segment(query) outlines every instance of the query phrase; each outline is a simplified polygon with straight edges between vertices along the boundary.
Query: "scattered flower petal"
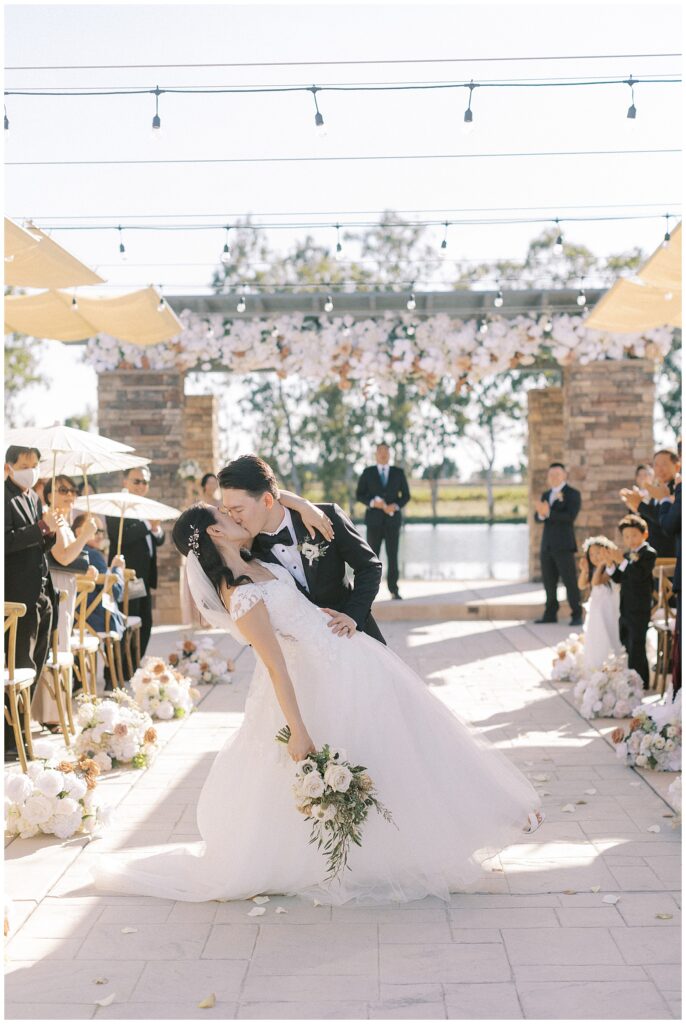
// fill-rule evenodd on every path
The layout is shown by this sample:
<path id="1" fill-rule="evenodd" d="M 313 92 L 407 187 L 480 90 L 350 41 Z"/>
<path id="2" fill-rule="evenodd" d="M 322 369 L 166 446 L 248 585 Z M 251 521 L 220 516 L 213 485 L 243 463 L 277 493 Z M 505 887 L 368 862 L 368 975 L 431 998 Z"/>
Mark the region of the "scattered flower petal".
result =
<path id="1" fill-rule="evenodd" d="M 263 915 L 266 913 L 266 909 L 263 907 L 255 907 L 249 911 L 246 916 L 254 917 Z"/>
<path id="2" fill-rule="evenodd" d="M 571 813 L 575 812 L 575 808 L 573 804 L 568 803 L 561 808 L 562 812 Z"/>
<path id="3" fill-rule="evenodd" d="M 653 833 L 658 833 L 662 830 L 661 829 L 660 825 L 655 824 L 655 825 L 648 826 L 647 831 Z"/>
<path id="4" fill-rule="evenodd" d="M 283 914 L 287 913 L 287 910 L 281 906 L 277 906 L 275 909 L 275 914 Z"/>
<path id="5" fill-rule="evenodd" d="M 209 996 L 202 1000 L 197 1004 L 198 1008 L 204 1009 L 205 1008 L 213 1008 L 216 1004 L 216 997 L 214 993 L 211 993 Z"/>
<path id="6" fill-rule="evenodd" d="M 602 898 L 602 902 L 614 905 L 619 901 L 620 897 L 616 895 L 612 894 L 608 894 Z"/>
<path id="7" fill-rule="evenodd" d="M 629 785 L 633 787 L 638 787 L 642 784 L 639 782 L 630 782 Z"/>
<path id="8" fill-rule="evenodd" d="M 314 899 L 313 902 L 313 906 L 316 907 L 317 907 L 322 905 L 320 901 L 316 899 Z"/>
<path id="9" fill-rule="evenodd" d="M 116 993 L 112 993 L 105 998 L 95 1001 L 95 1006 L 106 1007 L 112 1004 L 115 998 Z"/>
<path id="10" fill-rule="evenodd" d="M 573 895 L 577 893 L 577 890 L 569 889 L 565 889 L 567 890 L 563 890 L 563 894 L 569 895 Z"/>
<path id="11" fill-rule="evenodd" d="M 671 920 L 673 917 L 673 915 L 669 913 L 658 913 L 654 916 L 658 919 L 663 920 Z"/>
<path id="12" fill-rule="evenodd" d="M 542 797 L 551 795 L 550 791 L 543 790 L 539 790 L 539 795 Z"/>
<path id="13" fill-rule="evenodd" d="M 97 985 L 101 985 L 106 984 L 110 981 L 109 980 L 108 978 L 103 977 L 101 978 L 97 978 L 93 980 L 93 983 Z"/>
<path id="14" fill-rule="evenodd" d="M 549 776 L 543 774 L 533 775 L 533 780 L 535 781 L 544 782 L 549 781 Z"/>
<path id="15" fill-rule="evenodd" d="M 585 794 L 590 795 L 594 795 L 597 793 L 597 789 L 593 788 L 589 788 L 584 791 Z"/>
<path id="16" fill-rule="evenodd" d="M 600 886 L 596 885 L 595 886 L 591 886 L 591 891 L 594 893 L 596 893 L 600 891 Z"/>
<path id="17" fill-rule="evenodd" d="M 270 900 L 270 896 L 255 896 L 252 900 L 255 904 L 260 905 L 267 904 Z"/>
<path id="18" fill-rule="evenodd" d="M 128 934 L 137 933 L 139 929 L 132 927 L 125 927 L 121 929 L 121 933 L 124 934 Z"/>
<path id="19" fill-rule="evenodd" d="M 583 800 L 577 800 L 576 803 L 576 805 L 586 805 L 587 803 L 587 801 Z"/>

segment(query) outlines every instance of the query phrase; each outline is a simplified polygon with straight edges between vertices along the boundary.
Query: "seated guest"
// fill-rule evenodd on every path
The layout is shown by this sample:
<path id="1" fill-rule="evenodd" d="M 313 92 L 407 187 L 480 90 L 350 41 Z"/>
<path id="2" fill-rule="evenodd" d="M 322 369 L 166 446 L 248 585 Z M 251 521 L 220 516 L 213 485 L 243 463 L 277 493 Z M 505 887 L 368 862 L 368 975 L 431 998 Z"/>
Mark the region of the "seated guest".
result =
<path id="1" fill-rule="evenodd" d="M 201 500 L 218 508 L 221 506 L 221 501 L 218 478 L 215 474 L 210 472 L 205 474 L 201 480 Z"/>
<path id="2" fill-rule="evenodd" d="M 641 516 L 647 523 L 650 533 L 651 545 L 655 548 L 658 558 L 675 558 L 675 540 L 660 527 L 659 501 L 651 497 L 644 498 L 636 486 L 631 490 L 622 488 L 620 495 L 630 511 Z M 655 482 L 666 485 L 670 496 L 674 494 L 676 477 L 680 467 L 679 453 L 670 449 L 661 449 L 654 454 L 653 463 Z M 647 483 L 643 486 L 649 490 Z"/>
<path id="3" fill-rule="evenodd" d="M 113 557 L 109 571 L 104 550 L 109 546 L 106 528 L 99 524 L 94 536 L 89 536 L 84 551 L 92 569 L 99 575 L 113 576 L 114 580 L 108 592 L 102 595 L 102 599 L 92 611 L 87 620 L 90 627 L 98 634 L 106 631 L 106 612 L 110 611 L 109 629 L 115 631 L 121 640 L 125 631 L 125 618 L 119 606 L 124 594 L 124 575 L 125 561 L 122 555 Z M 88 529 L 88 515 L 80 514 L 74 519 L 73 528 L 76 536 L 80 538 Z M 103 590 L 103 584 L 97 584 L 94 592 L 88 596 L 88 606 L 97 599 Z M 113 689 L 109 668 L 106 663 L 104 671 L 106 691 Z"/>
<path id="4" fill-rule="evenodd" d="M 623 542 L 627 549 L 621 557 L 616 551 L 603 550 L 602 557 L 606 564 L 608 575 L 620 585 L 620 613 L 619 624 L 621 641 L 628 655 L 628 666 L 640 675 L 644 683 L 644 688 L 649 689 L 649 669 L 646 651 L 646 638 L 651 614 L 653 590 L 653 571 L 657 553 L 648 543 L 648 524 L 639 516 L 630 513 L 621 520 L 618 527 L 621 533 Z"/>
<path id="5" fill-rule="evenodd" d="M 673 647 L 672 681 L 675 694 L 681 687 L 681 665 L 680 660 L 682 604 L 681 561 L 681 529 L 682 525 L 681 512 L 681 477 L 678 475 L 673 497 L 665 492 L 664 484 L 661 494 L 657 487 L 651 488 L 651 496 L 659 502 L 660 525 L 665 534 L 674 537 L 676 562 L 673 578 L 673 590 L 676 597 L 676 618 Z M 677 447 L 679 458 L 681 460 L 681 438 Z"/>

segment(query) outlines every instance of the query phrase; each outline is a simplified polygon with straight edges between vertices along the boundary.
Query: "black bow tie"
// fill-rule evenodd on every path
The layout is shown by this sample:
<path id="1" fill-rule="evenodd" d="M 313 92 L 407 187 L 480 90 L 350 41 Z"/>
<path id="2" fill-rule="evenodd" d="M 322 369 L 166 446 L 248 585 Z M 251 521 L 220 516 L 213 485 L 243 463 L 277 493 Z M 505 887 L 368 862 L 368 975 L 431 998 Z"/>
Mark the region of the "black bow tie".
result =
<path id="1" fill-rule="evenodd" d="M 279 544 L 287 546 L 293 546 L 293 541 L 290 532 L 286 526 L 274 535 L 270 534 L 262 533 L 258 534 L 262 547 L 271 548 Z"/>

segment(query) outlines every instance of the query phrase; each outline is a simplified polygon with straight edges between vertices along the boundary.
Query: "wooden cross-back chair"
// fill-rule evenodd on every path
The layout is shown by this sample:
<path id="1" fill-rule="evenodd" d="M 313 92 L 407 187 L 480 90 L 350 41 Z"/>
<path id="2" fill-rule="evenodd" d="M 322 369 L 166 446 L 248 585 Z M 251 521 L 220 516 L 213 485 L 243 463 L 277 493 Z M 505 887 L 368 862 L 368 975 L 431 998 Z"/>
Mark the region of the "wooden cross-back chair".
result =
<path id="1" fill-rule="evenodd" d="M 657 653 L 656 666 L 653 683 L 653 688 L 664 694 L 671 669 L 675 623 L 675 610 L 671 605 L 673 594 L 673 579 L 676 563 L 676 559 L 659 559 L 652 573 L 657 581 L 657 601 L 651 614 L 651 622 L 657 633 Z"/>
<path id="2" fill-rule="evenodd" d="M 141 661 L 141 630 L 142 622 L 141 617 L 129 614 L 129 586 L 137 577 L 134 569 L 124 569 L 124 590 L 122 604 L 122 609 L 125 619 L 126 627 L 123 644 L 129 679 L 134 674 Z"/>
<path id="3" fill-rule="evenodd" d="M 52 632 L 50 652 L 42 679 L 50 696 L 56 704 L 60 728 L 67 748 L 71 747 L 71 736 L 75 735 L 75 728 L 73 719 L 72 696 L 74 657 L 72 651 L 59 651 L 58 632 L 57 624 Z M 68 596 L 66 591 L 59 591 L 60 604 L 66 602 Z"/>
<path id="4" fill-rule="evenodd" d="M 74 632 L 71 638 L 71 650 L 75 658 L 75 667 L 83 692 L 93 696 L 97 696 L 97 656 L 100 646 L 99 638 L 88 631 L 86 617 L 88 597 L 95 589 L 95 583 L 85 577 L 78 577 L 76 581 L 76 599 L 74 609 Z"/>
<path id="5" fill-rule="evenodd" d="M 4 710 L 6 719 L 13 731 L 19 760 L 22 770 L 27 772 L 27 752 L 30 759 L 34 759 L 30 723 L 31 686 L 36 678 L 33 668 L 16 668 L 16 644 L 18 620 L 26 614 L 26 605 L 18 602 L 4 602 L 4 627 L 6 651 L 6 666 L 4 670 L 4 688 L 7 699 Z M 23 718 L 23 736 L 21 720 L 20 714 Z"/>
<path id="6" fill-rule="evenodd" d="M 107 663 L 113 688 L 119 689 L 124 687 L 124 679 L 121 650 L 122 646 L 122 639 L 112 627 L 112 611 L 103 600 L 106 596 L 111 596 L 112 587 L 116 581 L 116 576 L 112 573 L 98 575 L 94 582 L 101 587 L 100 593 L 87 604 L 85 613 L 86 623 L 86 628 L 90 635 L 98 638 L 102 650 L 103 656 Z M 105 631 L 96 631 L 87 621 L 98 606 L 102 606 L 105 613 Z"/>

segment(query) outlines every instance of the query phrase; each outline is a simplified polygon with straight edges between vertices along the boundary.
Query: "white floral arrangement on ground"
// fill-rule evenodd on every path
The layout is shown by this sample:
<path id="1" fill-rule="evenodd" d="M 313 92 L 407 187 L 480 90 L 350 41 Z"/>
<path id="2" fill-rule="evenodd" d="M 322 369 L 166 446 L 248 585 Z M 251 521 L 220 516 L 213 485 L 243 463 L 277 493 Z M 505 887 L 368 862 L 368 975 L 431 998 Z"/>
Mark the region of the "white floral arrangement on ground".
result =
<path id="1" fill-rule="evenodd" d="M 101 333 L 87 343 L 87 357 L 96 372 L 137 368 L 148 369 L 207 370 L 223 368 L 237 374 L 268 370 L 321 383 L 335 383 L 344 390 L 373 380 L 382 394 L 396 395 L 400 380 L 415 379 L 428 392 L 446 377 L 455 382 L 473 382 L 507 369 L 530 365 L 541 355 L 564 365 L 630 357 L 662 360 L 671 347 L 673 329 L 661 327 L 629 335 L 611 334 L 586 328 L 583 315 L 558 314 L 551 318 L 546 314 L 490 317 L 485 335 L 477 318 L 465 321 L 440 314 L 422 318 L 388 312 L 380 317 L 357 320 L 352 316 L 288 314 L 262 319 L 232 319 L 221 314 L 198 315 L 184 309 L 179 316 L 184 330 L 175 340 L 143 348 Z"/>
<path id="2" fill-rule="evenodd" d="M 103 773 L 122 765 L 129 765 L 137 769 L 148 767 L 156 754 L 159 746 L 157 734 L 150 715 L 138 707 L 133 699 L 122 690 L 115 690 L 104 699 L 83 694 L 78 697 L 77 723 L 82 728 L 75 740 L 75 754 L 90 757 Z"/>
<path id="3" fill-rule="evenodd" d="M 190 459 L 186 459 L 181 462 L 177 470 L 177 476 L 184 481 L 198 481 L 202 476 L 202 469 L 197 461 Z"/>
<path id="4" fill-rule="evenodd" d="M 194 702 L 199 699 L 200 693 L 191 683 L 190 677 L 183 674 L 157 657 L 147 656 L 129 681 L 135 702 L 141 710 L 162 721 L 189 716 L 194 711 Z"/>
<path id="5" fill-rule="evenodd" d="M 620 727 L 612 732 L 612 740 L 616 743 L 617 756 L 628 764 L 660 771 L 677 771 L 681 769 L 682 753 L 681 690 L 676 698 L 659 704 L 643 705 L 634 708 L 627 731 Z"/>
<path id="6" fill-rule="evenodd" d="M 110 821 L 110 808 L 101 805 L 96 796 L 96 779 L 101 771 L 93 759 L 81 758 L 78 763 L 41 758 L 29 763 L 27 772 L 9 772 L 5 782 L 5 830 L 8 835 L 30 838 L 40 833 L 53 835 L 64 840 L 78 834 L 96 835 Z"/>
<path id="7" fill-rule="evenodd" d="M 582 675 L 575 687 L 573 697 L 575 705 L 583 717 L 589 719 L 597 717 L 612 718 L 624 718 L 629 716 L 636 705 L 642 699 L 643 687 L 642 680 L 638 673 L 628 668 L 626 653 L 619 656 L 611 655 L 598 670 Z"/>
<path id="8" fill-rule="evenodd" d="M 233 660 L 222 657 L 217 651 L 211 638 L 207 636 L 200 636 L 195 639 L 187 637 L 176 644 L 175 649 L 167 658 L 169 665 L 194 681 L 208 684 L 225 683 L 230 683 L 234 665 Z"/>
<path id="9" fill-rule="evenodd" d="M 560 682 L 577 682 L 583 670 L 584 634 L 571 633 L 567 638 L 556 646 L 556 656 L 552 665 L 551 679 Z"/>
<path id="10" fill-rule="evenodd" d="M 292 787 L 297 809 L 312 824 L 310 842 L 322 850 L 327 858 L 327 881 L 338 878 L 346 868 L 351 844 L 362 845 L 362 828 L 372 807 L 388 822 L 393 823 L 391 813 L 378 800 L 373 781 L 363 766 L 353 765 L 345 759 L 345 752 L 325 745 L 296 765 L 296 781 Z M 288 744 L 291 735 L 289 727 L 285 726 L 275 737 L 278 742 Z"/>

